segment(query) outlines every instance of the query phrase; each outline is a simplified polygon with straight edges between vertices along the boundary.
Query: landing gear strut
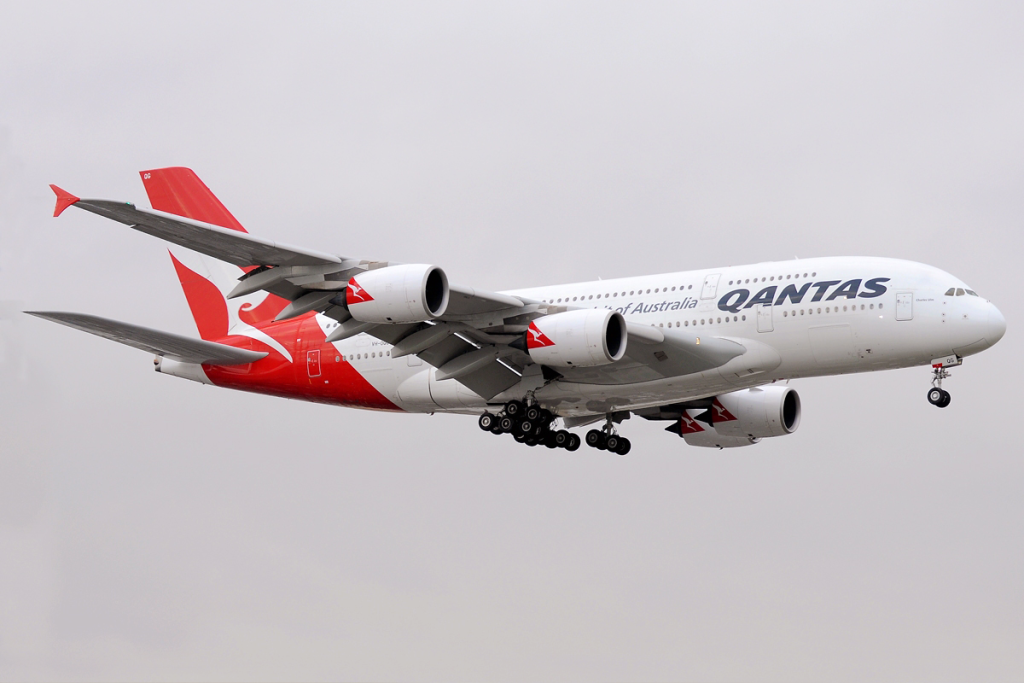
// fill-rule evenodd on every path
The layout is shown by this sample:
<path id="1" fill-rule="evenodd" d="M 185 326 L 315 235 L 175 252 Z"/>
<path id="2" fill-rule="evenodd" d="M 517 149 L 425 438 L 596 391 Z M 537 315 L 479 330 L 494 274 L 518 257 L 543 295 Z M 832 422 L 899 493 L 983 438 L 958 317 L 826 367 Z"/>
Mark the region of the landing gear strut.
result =
<path id="1" fill-rule="evenodd" d="M 610 415 L 606 423 L 601 430 L 594 429 L 588 432 L 586 436 L 586 441 L 587 445 L 600 450 L 606 450 L 622 456 L 626 455 L 631 449 L 631 443 L 627 438 L 619 436 L 616 431 Z"/>
<path id="2" fill-rule="evenodd" d="M 491 432 L 497 435 L 511 433 L 516 441 L 531 446 L 544 445 L 550 448 L 563 448 L 569 451 L 576 451 L 581 445 L 580 437 L 565 430 L 552 429 L 557 416 L 537 405 L 528 405 L 520 401 L 509 401 L 503 408 L 500 414 L 496 415 L 486 412 L 478 419 L 478 425 L 482 430 Z"/>
<path id="3" fill-rule="evenodd" d="M 950 393 L 942 388 L 942 380 L 946 378 L 950 377 L 950 373 L 940 364 L 938 365 L 933 365 L 933 376 L 932 381 L 933 387 L 928 391 L 927 396 L 929 403 L 938 407 L 943 408 L 947 407 L 950 403 L 951 399 Z"/>

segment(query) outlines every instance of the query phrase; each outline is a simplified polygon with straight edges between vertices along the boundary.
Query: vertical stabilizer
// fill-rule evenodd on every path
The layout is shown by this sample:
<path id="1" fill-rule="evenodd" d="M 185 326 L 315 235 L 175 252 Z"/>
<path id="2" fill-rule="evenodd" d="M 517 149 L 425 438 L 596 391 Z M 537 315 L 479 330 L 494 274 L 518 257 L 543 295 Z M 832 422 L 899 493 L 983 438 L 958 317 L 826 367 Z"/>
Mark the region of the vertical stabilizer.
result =
<path id="1" fill-rule="evenodd" d="M 201 337 L 207 340 L 216 340 L 231 334 L 243 333 L 239 328 L 251 330 L 253 326 L 272 321 L 288 302 L 266 292 L 260 291 L 244 297 L 229 300 L 225 297 L 238 283 L 238 279 L 248 270 L 180 247 L 172 247 L 171 252 L 172 260 Z M 152 207 L 157 210 L 239 231 L 246 232 L 240 223 L 191 169 L 180 166 L 139 172 Z"/>

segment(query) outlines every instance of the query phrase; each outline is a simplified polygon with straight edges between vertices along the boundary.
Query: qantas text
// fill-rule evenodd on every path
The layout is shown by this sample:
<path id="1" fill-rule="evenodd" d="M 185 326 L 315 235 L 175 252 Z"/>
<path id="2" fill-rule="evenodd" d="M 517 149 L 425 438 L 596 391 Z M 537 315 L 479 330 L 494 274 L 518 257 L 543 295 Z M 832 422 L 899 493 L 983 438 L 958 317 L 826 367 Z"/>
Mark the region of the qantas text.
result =
<path id="1" fill-rule="evenodd" d="M 749 289 L 735 289 L 724 295 L 718 302 L 718 309 L 725 311 L 735 313 L 742 309 L 750 308 L 758 304 L 769 305 L 780 305 L 788 301 L 798 305 L 813 289 L 813 295 L 809 302 L 821 301 L 829 289 L 838 285 L 825 300 L 830 301 L 840 298 L 852 299 L 857 298 L 875 298 L 883 295 L 888 289 L 881 283 L 888 282 L 891 278 L 874 278 L 866 281 L 855 279 L 844 282 L 840 281 L 826 281 L 811 283 L 806 283 L 799 287 L 794 284 L 787 285 L 776 297 L 778 286 L 769 286 L 759 291 L 751 298 Z"/>

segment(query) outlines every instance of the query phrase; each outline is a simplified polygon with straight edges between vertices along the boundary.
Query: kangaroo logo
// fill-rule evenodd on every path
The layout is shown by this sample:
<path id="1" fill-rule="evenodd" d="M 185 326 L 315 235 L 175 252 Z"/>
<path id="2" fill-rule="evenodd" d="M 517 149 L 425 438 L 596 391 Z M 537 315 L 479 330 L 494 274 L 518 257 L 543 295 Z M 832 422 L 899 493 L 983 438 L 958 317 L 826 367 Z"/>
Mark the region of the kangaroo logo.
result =
<path id="1" fill-rule="evenodd" d="M 367 302 L 375 300 L 356 282 L 355 278 L 351 278 L 348 283 L 347 303 L 350 304 Z"/>
<path id="2" fill-rule="evenodd" d="M 705 431 L 697 422 L 686 413 L 684 412 L 682 415 L 680 423 L 680 434 L 693 434 Z"/>
<path id="3" fill-rule="evenodd" d="M 527 347 L 529 349 L 539 348 L 556 345 L 536 326 L 535 322 L 531 322 L 528 328 Z"/>
<path id="4" fill-rule="evenodd" d="M 728 411 L 720 402 L 716 397 L 713 402 L 712 407 L 714 411 L 712 422 L 717 423 L 737 420 L 737 418 Z"/>

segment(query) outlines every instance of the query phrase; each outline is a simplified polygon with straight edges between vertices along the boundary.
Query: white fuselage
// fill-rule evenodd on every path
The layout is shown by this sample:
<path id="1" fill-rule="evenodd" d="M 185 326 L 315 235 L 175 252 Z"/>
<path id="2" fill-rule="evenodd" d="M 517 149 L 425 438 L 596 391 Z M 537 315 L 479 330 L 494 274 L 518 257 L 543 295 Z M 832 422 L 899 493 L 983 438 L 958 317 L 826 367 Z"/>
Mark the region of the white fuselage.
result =
<path id="1" fill-rule="evenodd" d="M 515 290 L 508 293 L 564 308 L 611 308 L 629 321 L 709 337 L 737 340 L 749 350 L 721 367 L 687 376 L 612 385 L 560 380 L 545 383 L 538 373 L 526 373 L 520 384 L 487 402 L 455 381 L 435 381 L 433 369 L 413 356 L 391 359 L 388 344 L 363 334 L 334 345 L 375 388 L 402 409 L 421 412 L 445 411 L 471 413 L 532 390 L 537 400 L 564 416 L 580 416 L 647 407 L 715 395 L 784 379 L 863 372 L 929 364 L 947 356 L 968 356 L 996 344 L 1006 328 L 1003 316 L 991 302 L 970 292 L 970 288 L 956 277 L 929 265 L 893 259 L 860 257 L 833 257 L 728 267 Z"/>

